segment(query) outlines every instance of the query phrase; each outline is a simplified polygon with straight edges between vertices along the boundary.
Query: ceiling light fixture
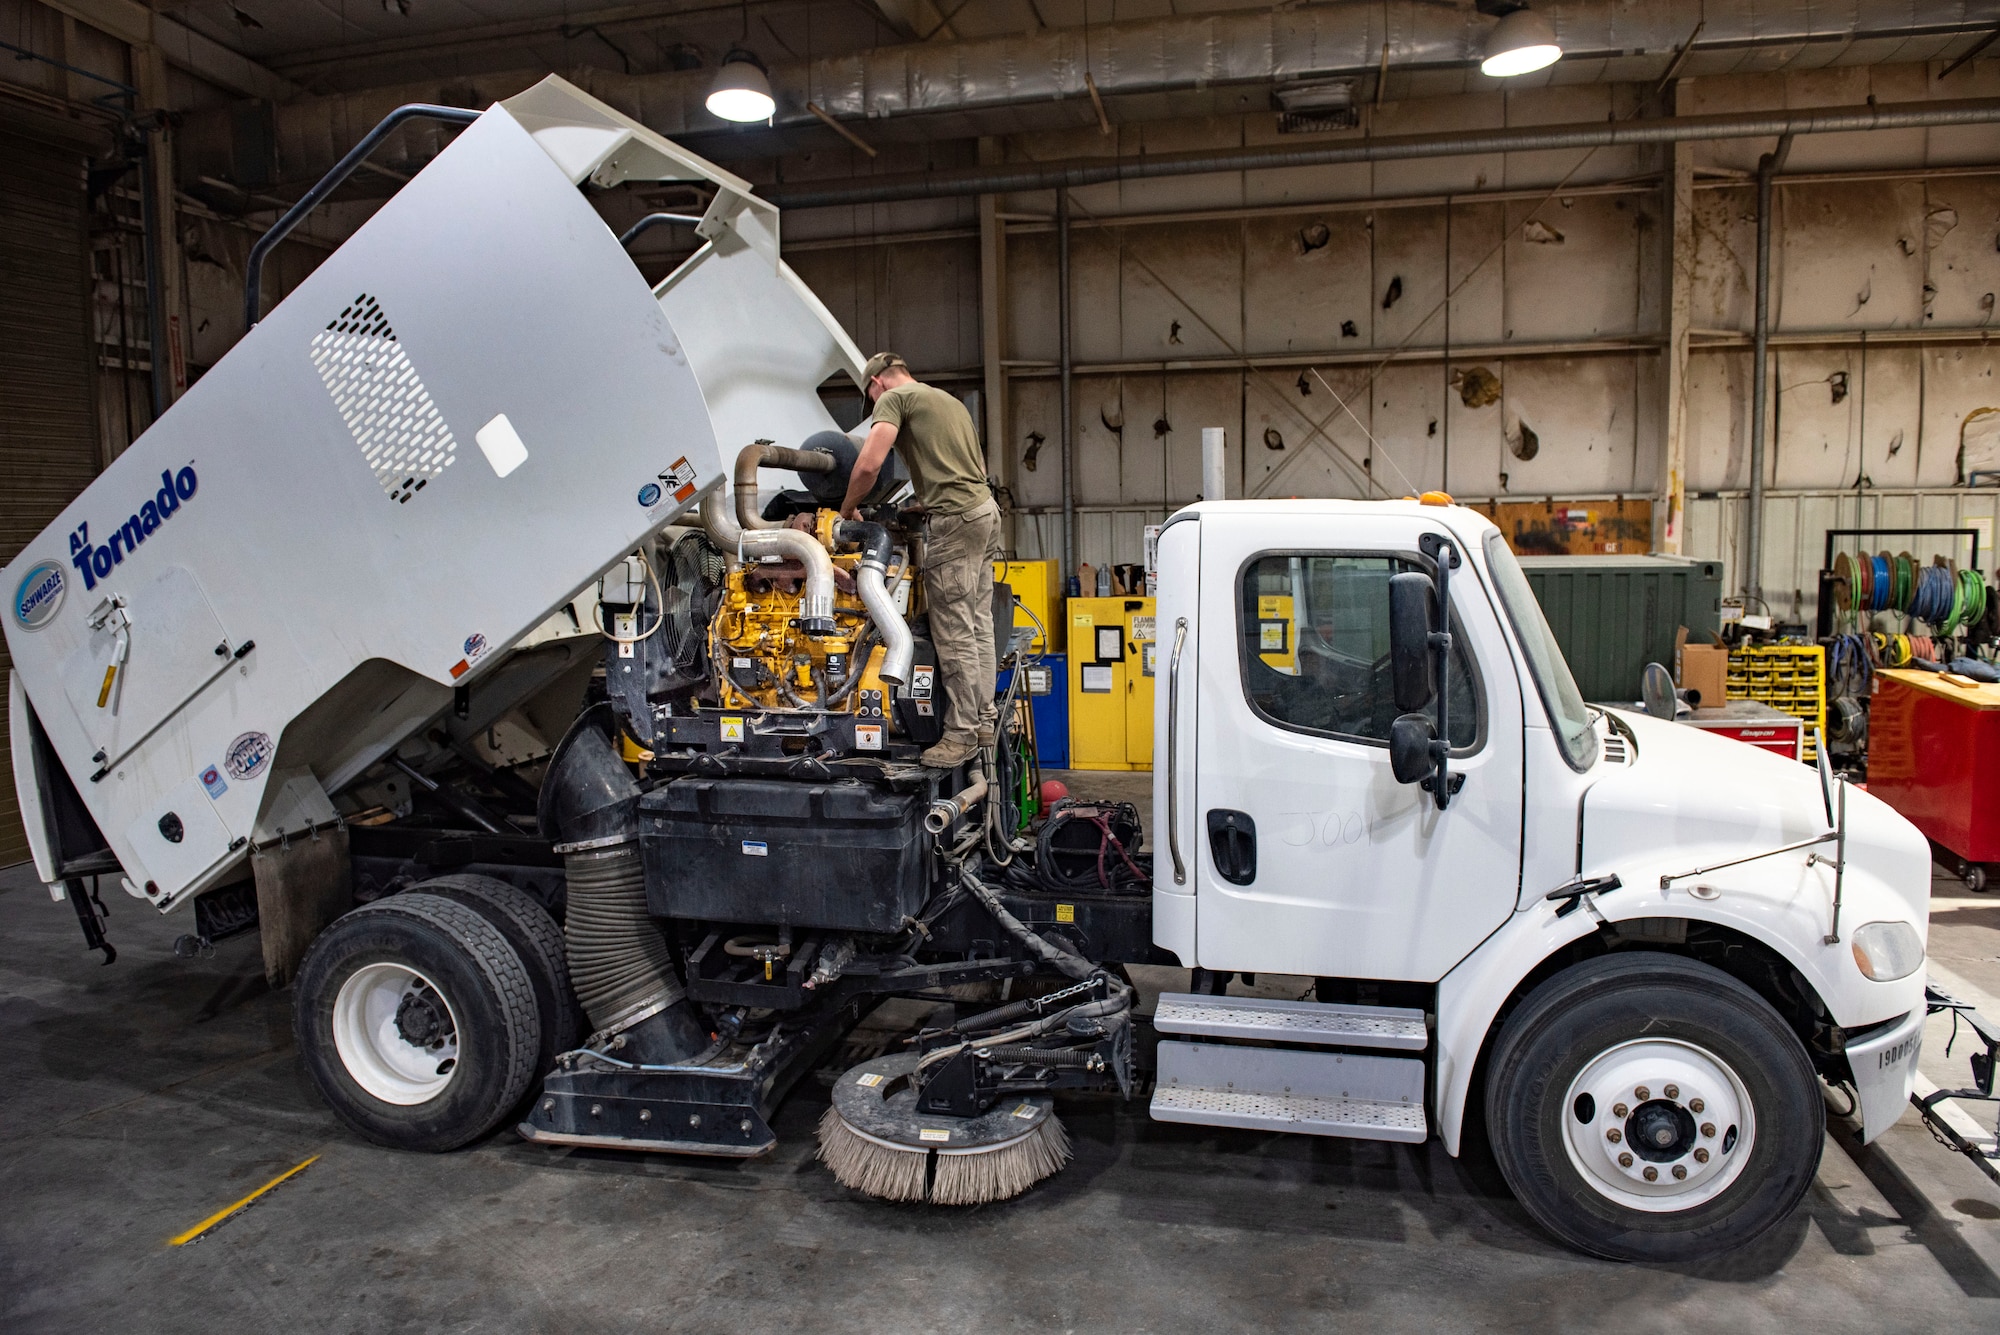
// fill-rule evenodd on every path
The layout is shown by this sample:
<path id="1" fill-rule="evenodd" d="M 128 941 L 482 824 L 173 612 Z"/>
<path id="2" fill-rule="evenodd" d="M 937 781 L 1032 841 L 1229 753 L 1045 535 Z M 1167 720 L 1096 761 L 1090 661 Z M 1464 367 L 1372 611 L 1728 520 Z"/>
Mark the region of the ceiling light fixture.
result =
<path id="1" fill-rule="evenodd" d="M 765 67 L 755 54 L 737 46 L 729 51 L 719 69 L 705 105 L 711 113 L 722 119 L 740 123 L 770 121 L 776 107 Z"/>
<path id="2" fill-rule="evenodd" d="M 1510 78 L 1543 69 L 1555 63 L 1563 54 L 1554 31 L 1547 19 L 1523 6 L 1503 15 L 1486 43 L 1481 72 L 1489 77 Z"/>

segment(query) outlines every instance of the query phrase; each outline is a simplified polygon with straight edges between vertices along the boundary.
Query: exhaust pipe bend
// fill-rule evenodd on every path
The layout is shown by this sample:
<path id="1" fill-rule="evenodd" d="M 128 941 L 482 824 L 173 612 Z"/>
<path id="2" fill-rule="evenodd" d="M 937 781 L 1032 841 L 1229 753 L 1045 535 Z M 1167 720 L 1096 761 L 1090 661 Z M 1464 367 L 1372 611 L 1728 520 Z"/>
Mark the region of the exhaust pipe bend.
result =
<path id="1" fill-rule="evenodd" d="M 836 628 L 833 616 L 835 586 L 833 565 L 826 548 L 810 534 L 787 528 L 769 528 L 745 532 L 730 514 L 727 499 L 719 486 L 702 500 L 702 521 L 710 540 L 729 558 L 745 560 L 770 556 L 801 560 L 807 572 L 799 626 L 810 636 L 832 635 Z"/>
<path id="2" fill-rule="evenodd" d="M 762 466 L 791 469 L 796 472 L 833 472 L 837 465 L 834 455 L 825 451 L 793 449 L 755 441 L 739 453 L 734 469 L 735 508 L 738 521 L 744 530 L 761 531 L 782 527 L 762 518 L 759 497 L 758 469 Z"/>
<path id="3" fill-rule="evenodd" d="M 897 611 L 886 584 L 886 571 L 892 552 L 892 543 L 886 528 L 875 523 L 843 521 L 834 530 L 835 541 L 842 543 L 855 543 L 862 548 L 862 561 L 856 572 L 856 588 L 885 646 L 885 655 L 879 676 L 893 686 L 906 684 L 911 676 L 914 654 L 914 640 L 907 624 Z"/>

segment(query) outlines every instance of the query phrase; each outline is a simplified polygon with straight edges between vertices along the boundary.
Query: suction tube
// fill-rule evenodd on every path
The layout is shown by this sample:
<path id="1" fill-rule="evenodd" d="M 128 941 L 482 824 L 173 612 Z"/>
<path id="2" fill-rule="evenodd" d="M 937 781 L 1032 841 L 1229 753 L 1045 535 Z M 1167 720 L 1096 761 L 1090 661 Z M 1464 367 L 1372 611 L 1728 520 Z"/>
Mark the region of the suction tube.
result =
<path id="1" fill-rule="evenodd" d="M 709 538 L 725 555 L 747 559 L 769 555 L 801 560 L 807 572 L 799 625 L 808 635 L 821 636 L 835 633 L 833 564 L 827 551 L 812 535 L 788 528 L 768 528 L 746 532 L 729 513 L 729 504 L 719 487 L 707 495 L 702 502 L 702 520 Z"/>
<path id="2" fill-rule="evenodd" d="M 914 642 L 907 625 L 897 611 L 886 584 L 886 571 L 893 550 L 889 534 L 882 525 L 866 522 L 842 521 L 834 530 L 836 542 L 857 544 L 862 550 L 862 561 L 856 572 L 856 588 L 887 650 L 879 676 L 891 685 L 903 685 L 909 680 L 913 666 Z"/>
<path id="3" fill-rule="evenodd" d="M 662 933 L 649 915 L 638 835 L 637 803 L 641 790 L 613 748 L 605 726 L 616 727 L 605 704 L 586 710 L 559 745 L 544 780 L 539 816 L 545 834 L 568 841 L 555 847 L 565 860 L 566 884 L 565 945 L 573 986 L 600 1043 L 608 1043 L 628 1062 L 672 1062 L 702 1048 L 706 1032 L 690 1009 Z"/>
<path id="4" fill-rule="evenodd" d="M 753 531 L 771 530 L 782 526 L 763 519 L 759 502 L 758 470 L 762 466 L 791 469 L 801 473 L 826 473 L 836 470 L 837 462 L 832 454 L 824 451 L 793 449 L 755 441 L 738 454 L 734 472 L 735 512 L 742 529 Z"/>

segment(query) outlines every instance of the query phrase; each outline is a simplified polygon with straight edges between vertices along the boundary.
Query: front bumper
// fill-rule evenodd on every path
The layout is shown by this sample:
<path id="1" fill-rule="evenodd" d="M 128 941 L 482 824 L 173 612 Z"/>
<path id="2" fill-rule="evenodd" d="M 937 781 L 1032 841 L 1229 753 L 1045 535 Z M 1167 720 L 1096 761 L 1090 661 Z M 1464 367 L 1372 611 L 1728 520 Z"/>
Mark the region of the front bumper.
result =
<path id="1" fill-rule="evenodd" d="M 1858 1040 L 1849 1040 L 1844 1047 L 1856 1088 L 1863 1143 L 1871 1142 L 1896 1123 L 1908 1108 L 1921 1049 L 1927 1012 L 1920 1007 L 1899 1020 Z"/>

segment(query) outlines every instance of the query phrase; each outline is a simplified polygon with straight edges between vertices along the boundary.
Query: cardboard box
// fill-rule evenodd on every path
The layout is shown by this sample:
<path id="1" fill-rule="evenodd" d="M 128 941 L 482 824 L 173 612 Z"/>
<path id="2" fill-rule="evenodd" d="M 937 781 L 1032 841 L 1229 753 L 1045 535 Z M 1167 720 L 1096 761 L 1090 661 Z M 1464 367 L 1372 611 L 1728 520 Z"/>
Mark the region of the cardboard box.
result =
<path id="1" fill-rule="evenodd" d="M 1703 707 L 1719 706 L 1727 700 L 1728 650 L 1719 643 L 1686 643 L 1684 639 L 1677 646 L 1677 686 L 1684 691 L 1698 692 L 1698 700 L 1689 701 Z"/>

